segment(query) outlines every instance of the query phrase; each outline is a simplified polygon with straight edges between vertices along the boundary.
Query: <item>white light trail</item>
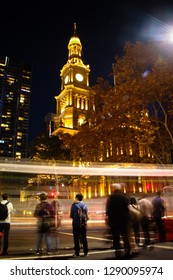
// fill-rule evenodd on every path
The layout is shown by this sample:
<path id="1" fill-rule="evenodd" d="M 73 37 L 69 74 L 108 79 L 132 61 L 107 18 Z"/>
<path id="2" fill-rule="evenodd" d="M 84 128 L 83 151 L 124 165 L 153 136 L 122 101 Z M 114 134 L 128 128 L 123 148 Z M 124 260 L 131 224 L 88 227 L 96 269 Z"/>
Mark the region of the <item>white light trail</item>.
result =
<path id="1" fill-rule="evenodd" d="M 23 163 L 0 162 L 0 172 L 14 172 L 21 173 L 40 174 L 44 174 L 67 175 L 77 175 L 102 176 L 100 175 L 107 176 L 137 176 L 160 177 L 173 177 L 173 165 L 167 165 L 161 166 L 163 165 L 143 164 L 126 164 L 128 163 L 122 164 L 114 163 L 106 164 L 102 163 L 98 164 L 90 164 L 90 166 L 73 166 L 73 164 L 57 163 L 56 164 L 44 163 L 37 164 Z"/>

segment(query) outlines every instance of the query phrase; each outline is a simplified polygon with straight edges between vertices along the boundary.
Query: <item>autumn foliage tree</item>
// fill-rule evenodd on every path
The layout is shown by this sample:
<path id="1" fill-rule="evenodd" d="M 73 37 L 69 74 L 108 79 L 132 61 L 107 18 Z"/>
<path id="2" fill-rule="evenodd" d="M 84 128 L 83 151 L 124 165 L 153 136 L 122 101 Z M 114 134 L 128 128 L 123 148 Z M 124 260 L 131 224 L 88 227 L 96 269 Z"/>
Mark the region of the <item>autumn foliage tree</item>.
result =
<path id="1" fill-rule="evenodd" d="M 173 59 L 172 50 L 169 45 L 165 46 L 151 42 L 146 44 L 138 42 L 134 44 L 128 42 L 125 45 L 123 57 L 117 57 L 114 67 L 114 73 L 116 81 L 116 88 L 118 92 L 123 94 L 128 93 L 128 98 L 127 102 L 130 106 L 130 108 L 144 108 L 144 110 L 148 110 L 148 118 L 151 124 L 151 129 L 148 130 L 152 137 L 149 137 L 148 141 L 144 143 L 147 148 L 153 156 L 155 161 L 159 163 L 171 163 L 172 159 L 171 157 L 173 145 L 173 127 L 172 123 L 173 111 Z M 141 137 L 143 138 L 138 140 L 143 142 L 145 137 Z"/>
<path id="2" fill-rule="evenodd" d="M 134 111 L 132 116 L 130 116 L 129 107 L 126 101 L 126 96 L 119 95 L 115 88 L 102 78 L 98 78 L 97 84 L 92 88 L 95 93 L 95 112 L 91 117 L 89 122 L 81 126 L 78 133 L 73 136 L 63 135 L 64 144 L 71 150 L 71 155 L 74 160 L 87 161 L 120 162 L 140 162 L 138 147 L 135 137 L 139 139 L 139 137 L 144 139 L 144 130 L 151 129 L 151 125 L 143 109 L 143 113 L 139 112 L 139 109 Z M 138 123 L 133 121 L 136 120 L 137 113 L 141 115 L 137 117 Z M 146 139 L 148 139 L 148 131 L 145 135 Z M 133 148 L 133 154 L 131 151 Z"/>

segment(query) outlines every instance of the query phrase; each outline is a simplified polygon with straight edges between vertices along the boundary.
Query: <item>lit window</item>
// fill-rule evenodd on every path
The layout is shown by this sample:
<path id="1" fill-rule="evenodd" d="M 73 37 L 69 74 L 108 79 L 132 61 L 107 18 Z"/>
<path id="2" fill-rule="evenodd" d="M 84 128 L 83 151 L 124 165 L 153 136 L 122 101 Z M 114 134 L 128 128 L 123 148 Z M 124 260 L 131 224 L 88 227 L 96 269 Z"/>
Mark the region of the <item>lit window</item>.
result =
<path id="1" fill-rule="evenodd" d="M 24 103 L 25 99 L 24 95 L 21 94 L 20 97 L 20 103 Z"/>

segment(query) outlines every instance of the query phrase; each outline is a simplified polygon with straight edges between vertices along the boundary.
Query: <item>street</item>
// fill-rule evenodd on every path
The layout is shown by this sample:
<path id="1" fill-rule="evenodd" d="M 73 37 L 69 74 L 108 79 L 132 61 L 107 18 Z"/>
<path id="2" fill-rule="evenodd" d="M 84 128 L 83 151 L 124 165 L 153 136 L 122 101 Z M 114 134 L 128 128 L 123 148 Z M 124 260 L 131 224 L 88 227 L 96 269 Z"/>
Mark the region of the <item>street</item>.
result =
<path id="1" fill-rule="evenodd" d="M 81 256 L 74 259 L 72 256 L 74 252 L 73 249 L 73 238 L 72 234 L 71 221 L 63 221 L 62 226 L 59 228 L 58 233 L 59 247 L 58 252 L 53 249 L 51 255 L 47 256 L 45 250 L 45 245 L 43 242 L 43 252 L 41 256 L 35 256 L 36 231 L 36 227 L 32 220 L 28 220 L 26 219 L 25 223 L 12 223 L 11 227 L 9 243 L 9 252 L 8 256 L 0 256 L 0 259 L 20 260 L 43 259 L 51 259 L 72 260 L 70 259 L 79 260 L 83 260 L 87 258 L 87 260 L 111 260 L 115 259 L 114 252 L 112 248 L 112 243 L 106 227 L 103 221 L 92 221 L 88 222 L 88 233 L 89 257 L 82 257 L 83 253 L 81 248 Z M 173 260 L 173 242 L 165 242 L 159 243 L 156 239 L 153 232 L 151 232 L 151 245 L 146 247 L 142 247 L 142 246 L 138 248 L 138 254 L 134 255 L 131 259 L 136 260 L 163 260 Z M 141 232 L 141 244 L 143 238 Z"/>

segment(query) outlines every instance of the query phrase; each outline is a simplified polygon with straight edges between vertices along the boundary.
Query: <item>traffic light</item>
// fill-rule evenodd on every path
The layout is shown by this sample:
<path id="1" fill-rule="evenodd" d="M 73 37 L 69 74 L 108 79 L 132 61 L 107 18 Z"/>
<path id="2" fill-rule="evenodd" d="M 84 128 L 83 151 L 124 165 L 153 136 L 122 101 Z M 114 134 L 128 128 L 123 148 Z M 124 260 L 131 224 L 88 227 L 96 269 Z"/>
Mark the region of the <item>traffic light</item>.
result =
<path id="1" fill-rule="evenodd" d="M 55 194 L 55 192 L 53 190 L 51 193 L 51 197 L 54 198 Z"/>
<path id="2" fill-rule="evenodd" d="M 150 183 L 147 183 L 146 186 L 147 191 L 150 191 L 151 188 Z"/>

